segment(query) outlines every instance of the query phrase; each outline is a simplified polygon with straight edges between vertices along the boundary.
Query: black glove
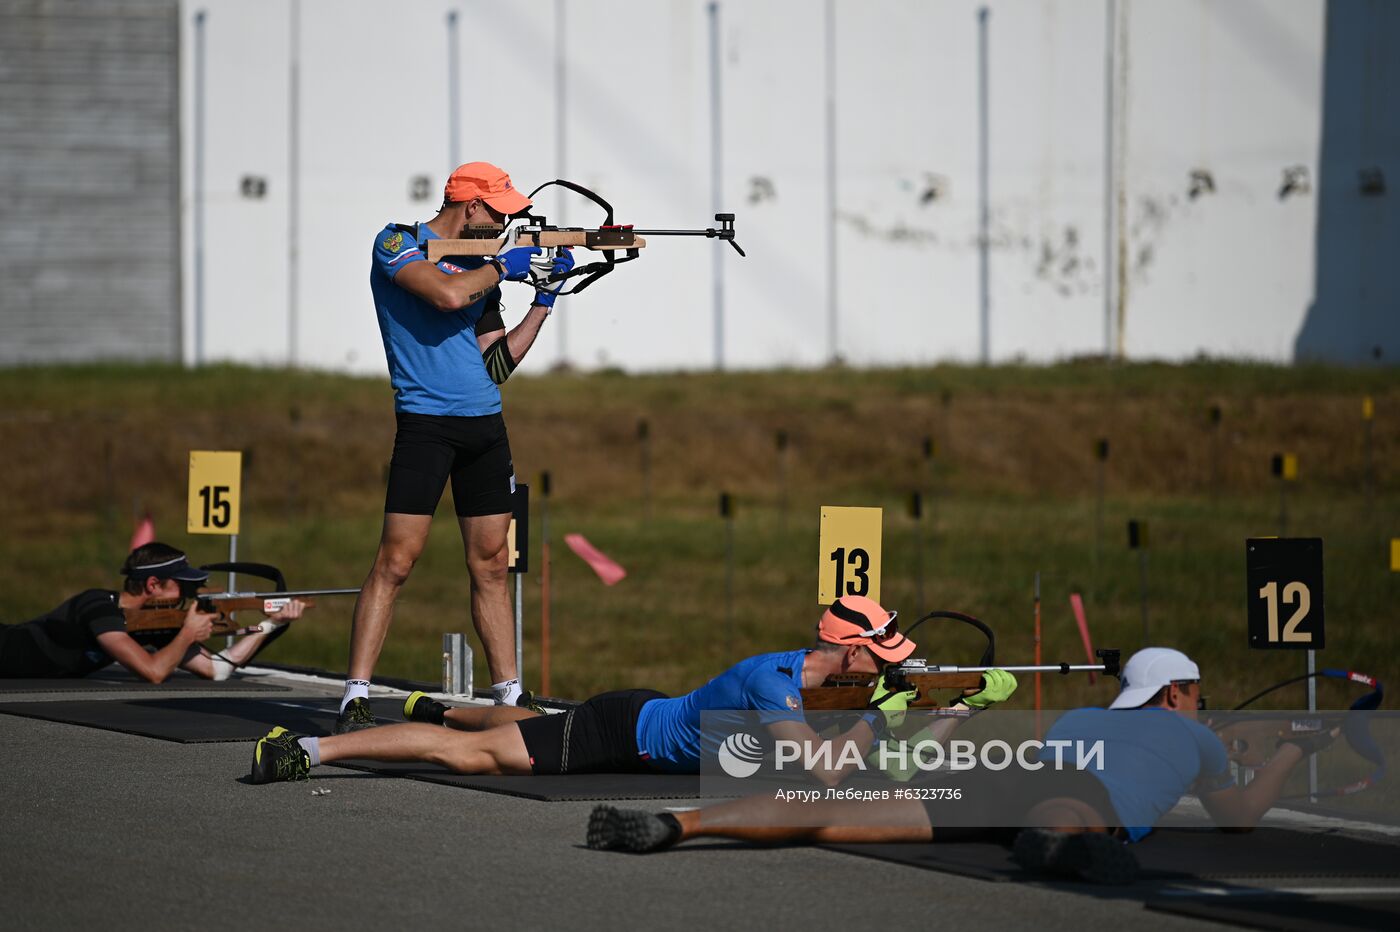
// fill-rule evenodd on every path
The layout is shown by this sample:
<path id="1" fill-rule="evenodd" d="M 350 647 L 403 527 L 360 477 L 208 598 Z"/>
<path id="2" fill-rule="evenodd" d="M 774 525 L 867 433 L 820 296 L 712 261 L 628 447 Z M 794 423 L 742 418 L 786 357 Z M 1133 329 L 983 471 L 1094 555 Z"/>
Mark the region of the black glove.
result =
<path id="1" fill-rule="evenodd" d="M 1285 744 L 1292 744 L 1298 747 L 1305 757 L 1315 754 L 1329 746 L 1337 736 L 1337 729 L 1325 728 L 1320 730 L 1303 732 L 1283 737 L 1278 742 L 1279 747 Z"/>

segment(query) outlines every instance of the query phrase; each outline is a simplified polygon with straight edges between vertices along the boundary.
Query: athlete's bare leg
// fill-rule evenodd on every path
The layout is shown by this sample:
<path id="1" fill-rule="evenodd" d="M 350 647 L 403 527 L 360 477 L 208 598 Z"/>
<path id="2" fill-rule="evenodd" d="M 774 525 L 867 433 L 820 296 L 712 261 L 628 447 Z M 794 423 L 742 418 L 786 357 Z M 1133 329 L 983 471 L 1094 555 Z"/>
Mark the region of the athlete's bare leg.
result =
<path id="1" fill-rule="evenodd" d="M 500 705 L 487 706 L 449 707 L 445 713 L 444 724 L 451 728 L 463 731 L 479 731 L 530 718 L 536 717 L 540 714 L 524 707 Z"/>
<path id="2" fill-rule="evenodd" d="M 915 800 L 894 800 L 862 803 L 849 801 L 823 801 L 802 805 L 803 820 L 826 822 L 823 826 L 793 826 L 780 824 L 784 811 L 792 811 L 785 804 L 766 796 L 754 796 L 693 811 L 672 813 L 682 828 L 681 841 L 697 837 L 723 837 L 763 844 L 797 843 L 824 844 L 829 843 L 930 842 L 935 834 L 923 805 Z"/>
<path id="3" fill-rule="evenodd" d="M 370 680 L 392 621 L 394 605 L 399 592 L 426 545 L 432 515 L 385 514 L 379 549 L 370 572 L 363 585 L 354 610 L 347 679 Z"/>
<path id="4" fill-rule="evenodd" d="M 507 571 L 508 562 L 507 539 L 511 514 L 459 518 L 467 565 L 471 580 L 471 611 L 473 623 L 483 647 L 492 684 L 517 678 L 515 655 L 514 621 L 508 594 Z"/>
<path id="5" fill-rule="evenodd" d="M 529 756 L 519 729 L 513 722 L 483 731 L 464 733 L 426 724 L 410 723 L 383 726 L 319 739 L 320 762 L 325 763 L 347 759 L 362 759 L 380 761 L 415 761 L 439 764 L 457 773 L 524 775 L 532 773 Z"/>

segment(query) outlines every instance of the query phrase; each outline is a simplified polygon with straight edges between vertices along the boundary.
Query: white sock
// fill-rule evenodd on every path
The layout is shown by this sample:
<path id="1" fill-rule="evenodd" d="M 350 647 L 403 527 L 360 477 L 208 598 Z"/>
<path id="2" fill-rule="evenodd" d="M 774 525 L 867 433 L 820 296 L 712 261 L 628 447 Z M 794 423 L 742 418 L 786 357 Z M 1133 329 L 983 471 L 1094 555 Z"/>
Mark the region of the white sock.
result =
<path id="1" fill-rule="evenodd" d="M 298 744 L 306 751 L 310 759 L 310 766 L 318 766 L 320 762 L 319 738 L 307 736 L 297 739 Z"/>
<path id="2" fill-rule="evenodd" d="M 497 705 L 515 705 L 517 700 L 522 694 L 519 678 L 514 678 L 509 680 L 498 683 L 492 685 L 492 689 L 494 700 Z"/>
<path id="3" fill-rule="evenodd" d="M 368 680 L 355 680 L 351 679 L 346 681 L 345 688 L 345 692 L 340 705 L 340 712 L 344 712 L 345 708 L 352 699 L 359 698 L 368 699 L 368 689 L 370 684 Z"/>

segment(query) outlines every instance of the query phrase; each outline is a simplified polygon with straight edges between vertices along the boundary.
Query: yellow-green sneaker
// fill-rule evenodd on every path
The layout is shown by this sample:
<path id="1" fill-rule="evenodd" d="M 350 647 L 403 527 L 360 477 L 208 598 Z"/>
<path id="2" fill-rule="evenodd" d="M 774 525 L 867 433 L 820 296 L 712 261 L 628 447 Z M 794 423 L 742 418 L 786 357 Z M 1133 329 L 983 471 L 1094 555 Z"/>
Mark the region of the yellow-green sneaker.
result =
<path id="1" fill-rule="evenodd" d="M 252 783 L 260 784 L 310 779 L 310 756 L 297 741 L 300 736 L 277 725 L 256 743 L 250 778 Z"/>
<path id="2" fill-rule="evenodd" d="M 449 707 L 445 704 L 432 698 L 420 691 L 415 691 L 408 696 L 405 702 L 403 712 L 405 718 L 410 721 L 441 725 L 445 723 L 445 713 Z"/>

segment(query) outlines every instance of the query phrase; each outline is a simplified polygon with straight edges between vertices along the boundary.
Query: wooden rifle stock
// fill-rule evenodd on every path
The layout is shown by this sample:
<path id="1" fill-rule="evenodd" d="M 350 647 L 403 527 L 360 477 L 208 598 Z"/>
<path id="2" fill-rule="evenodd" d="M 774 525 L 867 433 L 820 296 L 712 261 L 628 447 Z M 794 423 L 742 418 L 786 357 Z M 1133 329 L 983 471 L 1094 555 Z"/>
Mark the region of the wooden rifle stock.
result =
<path id="1" fill-rule="evenodd" d="M 875 691 L 875 675 L 855 674 L 841 674 L 830 677 L 822 687 L 804 689 L 800 691 L 804 709 L 821 711 L 830 710 L 855 710 L 868 708 Z M 939 708 L 943 706 L 930 693 L 938 689 L 979 689 L 982 684 L 982 672 L 933 672 L 929 673 L 912 673 L 907 675 L 908 686 L 917 690 L 917 697 L 909 703 L 909 708 Z"/>
<path id="2" fill-rule="evenodd" d="M 212 635 L 235 634 L 242 626 L 230 616 L 237 612 L 257 612 L 264 616 L 269 616 L 282 610 L 293 599 L 300 600 L 308 609 L 315 606 L 315 596 L 358 594 L 359 589 L 338 589 L 334 590 L 310 590 L 264 593 L 201 593 L 192 600 L 154 604 L 138 609 L 124 611 L 127 633 L 153 631 L 176 630 L 182 627 L 191 604 L 197 604 L 201 612 L 219 614 L 213 624 Z"/>

